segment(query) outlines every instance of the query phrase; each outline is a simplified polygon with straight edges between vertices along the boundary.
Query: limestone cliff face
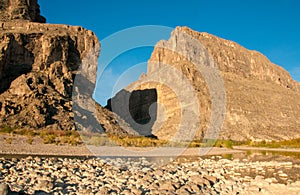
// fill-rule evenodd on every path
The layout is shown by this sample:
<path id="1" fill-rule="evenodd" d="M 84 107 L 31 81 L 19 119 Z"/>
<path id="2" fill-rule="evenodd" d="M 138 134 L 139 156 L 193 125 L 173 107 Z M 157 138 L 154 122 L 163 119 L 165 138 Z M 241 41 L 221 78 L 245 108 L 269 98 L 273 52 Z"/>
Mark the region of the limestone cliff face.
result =
<path id="1" fill-rule="evenodd" d="M 100 43 L 94 33 L 81 27 L 75 27 L 64 25 L 56 25 L 40 23 L 35 22 L 46 22 L 39 14 L 39 7 L 36 0 L 17 0 L 15 1 L 5 0 L 0 2 L 1 19 L 0 26 L 0 126 L 7 125 L 19 127 L 39 128 L 70 129 L 74 129 L 74 115 L 72 112 L 72 90 L 75 76 L 78 72 L 78 68 L 82 64 L 90 68 L 91 80 L 95 81 L 96 76 L 97 60 L 100 50 Z"/>
<path id="2" fill-rule="evenodd" d="M 248 140 L 273 140 L 288 139 L 300 137 L 300 84 L 292 79 L 288 72 L 271 62 L 259 52 L 248 50 L 234 42 L 225 40 L 209 34 L 196 32 L 186 27 L 178 27 L 173 31 L 169 40 L 159 42 L 156 46 L 149 61 L 148 74 L 126 88 L 128 92 L 138 90 L 157 89 L 157 103 L 162 105 L 162 109 L 157 109 L 157 120 L 153 126 L 152 133 L 162 139 L 171 139 L 175 137 L 179 127 L 183 125 L 182 116 L 188 116 L 186 120 L 199 120 L 196 133 L 195 139 L 202 139 L 208 131 L 218 130 L 220 120 L 215 115 L 222 118 L 222 114 L 218 115 L 218 111 L 224 112 L 224 123 L 219 133 L 219 139 Z M 212 76 L 200 70 L 194 65 L 197 60 L 202 63 L 203 67 L 217 67 L 221 76 L 226 97 L 222 99 L 221 95 L 213 100 L 213 96 L 223 90 L 221 84 L 214 86 L 214 79 L 208 79 Z M 183 77 L 187 79 L 194 92 L 194 97 L 189 97 L 191 93 L 184 92 L 186 87 L 182 87 L 182 92 L 177 92 L 171 87 L 184 81 Z M 196 118 L 185 113 L 185 108 L 189 103 L 183 102 L 180 96 L 184 96 L 191 101 L 199 111 Z M 169 71 L 167 67 L 174 67 L 182 76 L 177 78 Z M 225 103 L 226 109 L 222 109 L 221 100 Z M 213 107 L 214 101 L 219 103 L 219 107 Z M 183 133 L 191 130 L 183 128 Z M 193 102 L 196 98 L 197 103 Z"/>
<path id="3" fill-rule="evenodd" d="M 209 52 L 214 59 L 218 66 L 220 71 L 227 73 L 234 74 L 243 78 L 258 80 L 264 81 L 272 83 L 277 84 L 285 88 L 290 88 L 296 91 L 300 91 L 300 84 L 292 79 L 289 73 L 281 67 L 272 63 L 269 59 L 262 54 L 256 51 L 252 51 L 245 48 L 235 42 L 226 40 L 207 33 L 200 33 L 186 27 L 178 27 L 177 30 L 183 31 L 187 33 L 201 42 Z"/>

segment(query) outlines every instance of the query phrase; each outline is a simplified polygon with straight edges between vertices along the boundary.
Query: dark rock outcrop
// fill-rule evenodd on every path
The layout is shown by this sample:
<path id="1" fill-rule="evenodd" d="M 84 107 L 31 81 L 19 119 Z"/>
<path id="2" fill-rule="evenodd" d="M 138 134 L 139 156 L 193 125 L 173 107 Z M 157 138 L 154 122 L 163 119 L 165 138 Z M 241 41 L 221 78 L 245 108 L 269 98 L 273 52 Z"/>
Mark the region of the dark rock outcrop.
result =
<path id="1" fill-rule="evenodd" d="M 105 108 L 114 113 L 119 117 L 119 126 L 121 123 L 120 119 L 122 119 L 135 131 L 137 135 L 140 135 L 150 137 L 155 137 L 152 132 L 152 128 L 156 120 L 157 108 L 157 94 L 156 89 L 146 89 L 144 90 L 140 90 L 132 91 L 131 93 L 125 90 L 118 92 L 114 98 L 108 100 L 108 104 Z"/>
<path id="2" fill-rule="evenodd" d="M 14 127 L 65 129 L 74 129 L 74 115 L 72 111 L 72 93 L 75 76 L 80 73 L 78 69 L 81 65 L 93 69 L 90 74 L 94 74 L 90 77 L 95 83 L 97 63 L 97 59 L 100 51 L 100 45 L 96 35 L 92 32 L 81 27 L 75 27 L 64 25 L 57 25 L 38 23 L 33 22 L 46 22 L 39 14 L 39 7 L 36 0 L 24 1 L 26 0 L 8 1 L 1 1 L 1 20 L 3 21 L 0 26 L 0 126 L 8 125 Z"/>

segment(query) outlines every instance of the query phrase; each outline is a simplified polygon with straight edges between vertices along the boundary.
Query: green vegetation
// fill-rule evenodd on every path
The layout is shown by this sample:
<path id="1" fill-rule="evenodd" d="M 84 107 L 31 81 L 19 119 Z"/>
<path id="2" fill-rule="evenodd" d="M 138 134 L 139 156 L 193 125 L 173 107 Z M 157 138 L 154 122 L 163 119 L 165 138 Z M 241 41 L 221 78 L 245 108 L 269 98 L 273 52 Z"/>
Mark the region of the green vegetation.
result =
<path id="1" fill-rule="evenodd" d="M 28 136 L 27 143 L 31 145 L 33 142 L 33 137 L 32 136 Z"/>
<path id="2" fill-rule="evenodd" d="M 300 138 L 296 139 L 288 140 L 286 140 L 279 142 L 280 145 L 284 147 L 299 148 L 300 148 Z"/>
<path id="3" fill-rule="evenodd" d="M 110 146 L 114 146 L 119 145 L 117 146 L 132 147 L 156 147 L 160 146 L 165 147 L 191 147 L 189 148 L 196 147 L 217 147 L 232 148 L 233 144 L 234 143 L 230 140 L 205 140 L 204 142 L 201 140 L 195 140 L 190 142 L 188 141 L 184 142 L 184 141 L 179 142 L 173 141 L 160 140 L 152 138 L 144 137 L 120 137 L 113 135 L 101 135 L 97 134 L 91 135 L 84 135 L 83 138 L 84 142 L 88 144 L 99 146 L 104 146 L 102 145 Z"/>
<path id="4" fill-rule="evenodd" d="M 221 147 L 228 148 L 232 149 L 233 147 L 233 142 L 230 140 L 217 140 L 214 146 L 217 147 Z"/>
<path id="5" fill-rule="evenodd" d="M 168 142 L 166 141 L 161 140 L 145 137 L 119 137 L 115 135 L 92 134 L 88 135 L 87 136 L 86 134 L 82 136 L 85 143 L 92 145 L 101 146 L 115 146 L 134 147 L 149 147 L 162 146 Z"/>
<path id="6" fill-rule="evenodd" d="M 254 147 L 258 147 L 275 148 L 300 148 L 300 138 L 296 138 L 298 139 L 285 140 L 281 141 L 268 141 L 264 140 L 259 142 L 255 141 L 248 140 L 243 142 L 233 142 L 233 145 L 237 146 L 242 145 L 244 145 Z"/>
<path id="7" fill-rule="evenodd" d="M 12 136 L 6 139 L 6 143 L 12 143 L 13 135 L 20 135 L 27 136 L 27 143 L 32 144 L 34 140 L 34 138 L 38 137 L 42 139 L 44 144 L 55 144 L 60 145 L 64 144 L 75 145 L 82 144 L 83 141 L 87 144 L 99 146 L 115 146 L 117 145 L 127 147 L 155 147 L 159 146 L 168 147 L 214 147 L 233 148 L 233 146 L 245 145 L 255 147 L 280 148 L 300 148 L 300 138 L 296 139 L 281 141 L 265 141 L 257 142 L 249 140 L 245 141 L 221 140 L 207 139 L 209 140 L 195 140 L 190 142 L 186 141 L 187 142 L 181 141 L 181 142 L 161 140 L 145 137 L 120 137 L 115 135 L 97 134 L 86 134 L 80 135 L 77 131 L 71 130 L 64 131 L 62 130 L 48 130 L 46 129 L 42 130 L 22 129 L 8 126 L 0 127 L 0 134 L 8 134 Z"/>
<path id="8" fill-rule="evenodd" d="M 6 141 L 8 144 L 12 144 L 12 138 L 10 137 L 6 139 Z"/>
<path id="9" fill-rule="evenodd" d="M 1 128 L 0 132 L 3 133 L 13 133 L 15 129 L 9 126 L 3 126 L 5 127 Z"/>
<path id="10" fill-rule="evenodd" d="M 150 147 L 161 146 L 167 143 L 166 141 L 151 138 L 143 137 L 125 137 L 121 138 L 116 136 L 112 136 L 112 135 L 108 137 L 115 143 L 122 146 L 127 147 Z"/>
<path id="11" fill-rule="evenodd" d="M 55 144 L 59 145 L 62 144 L 77 145 L 82 143 L 79 133 L 76 131 L 66 130 L 68 131 L 58 130 L 49 130 L 45 129 L 39 130 L 27 129 L 23 129 L 7 126 L 3 126 L 5 127 L 0 127 L 0 133 L 5 134 L 9 134 L 13 136 L 15 135 L 19 135 L 26 136 L 27 138 L 27 143 L 32 144 L 35 137 L 38 137 L 42 139 L 44 144 Z M 11 137 L 10 137 L 6 139 L 7 143 L 11 143 L 13 138 Z"/>
<path id="12" fill-rule="evenodd" d="M 231 160 L 233 157 L 233 155 L 231 154 L 222 154 L 221 156 L 226 159 L 227 159 Z"/>

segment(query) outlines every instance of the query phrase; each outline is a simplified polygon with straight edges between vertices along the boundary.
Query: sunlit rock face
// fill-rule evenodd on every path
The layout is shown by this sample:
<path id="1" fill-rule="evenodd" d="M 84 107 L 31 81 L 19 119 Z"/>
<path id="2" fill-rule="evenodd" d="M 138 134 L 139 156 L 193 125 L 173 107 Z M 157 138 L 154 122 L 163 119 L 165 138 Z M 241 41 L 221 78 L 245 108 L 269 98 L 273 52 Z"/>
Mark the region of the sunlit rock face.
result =
<path id="1" fill-rule="evenodd" d="M 42 16 L 40 14 L 40 8 L 38 4 L 37 0 L 1 0 L 0 3 L 0 12 L 1 10 L 0 20 L 5 22 L 10 21 L 19 21 L 17 20 L 23 21 L 34 22 L 45 23 L 46 19 Z"/>
<path id="2" fill-rule="evenodd" d="M 205 33 L 200 33 L 186 27 L 176 27 L 168 41 L 160 41 L 155 47 L 148 64 L 148 74 L 144 75 L 136 82 L 131 84 L 125 89 L 129 94 L 138 90 L 144 90 L 155 89 L 157 94 L 157 106 L 154 123 L 151 132 L 160 139 L 171 139 L 177 136 L 178 131 L 183 134 L 191 130 L 183 125 L 184 121 L 188 121 L 187 125 L 195 120 L 199 121 L 194 139 L 202 139 L 208 132 L 218 128 L 215 124 L 220 122 L 216 116 L 219 110 L 225 111 L 223 124 L 218 134 L 218 139 L 248 140 L 276 140 L 296 138 L 300 137 L 300 84 L 293 80 L 287 71 L 271 62 L 259 52 L 248 50 L 236 43 Z M 223 81 L 223 85 L 214 86 L 208 76 L 195 65 L 198 58 L 204 67 L 214 67 L 219 73 Z M 218 107 L 213 107 L 213 102 L 218 100 L 212 98 L 214 94 L 224 90 L 225 94 L 225 109 Z M 181 97 L 190 100 L 198 109 L 197 119 L 194 115 L 184 113 L 189 102 Z M 183 88 L 179 90 L 172 87 L 181 84 L 184 79 L 188 80 L 194 95 Z M 178 71 L 181 77 L 177 77 L 168 70 L 172 67 Z M 140 104 L 134 104 L 139 108 Z M 197 103 L 192 101 L 196 99 Z"/>

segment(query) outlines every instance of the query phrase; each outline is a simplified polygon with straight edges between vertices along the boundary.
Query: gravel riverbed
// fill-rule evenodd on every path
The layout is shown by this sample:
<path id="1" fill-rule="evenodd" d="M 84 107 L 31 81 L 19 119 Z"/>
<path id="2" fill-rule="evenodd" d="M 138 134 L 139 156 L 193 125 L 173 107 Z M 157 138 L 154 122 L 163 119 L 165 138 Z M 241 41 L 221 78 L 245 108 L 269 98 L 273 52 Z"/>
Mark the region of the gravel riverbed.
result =
<path id="1" fill-rule="evenodd" d="M 207 158 L 194 157 L 194 159 L 182 158 L 175 160 L 164 158 L 151 159 L 143 158 L 80 158 L 38 157 L 14 158 L 0 158 L 0 194 L 8 188 L 12 191 L 25 194 L 127 194 L 242 194 L 300 194 L 300 182 L 297 174 L 289 175 L 290 171 L 295 173 L 300 170 L 300 165 L 292 162 L 264 161 L 250 161 L 247 159 L 239 159 L 231 160 L 225 159 L 220 156 L 214 156 Z"/>

